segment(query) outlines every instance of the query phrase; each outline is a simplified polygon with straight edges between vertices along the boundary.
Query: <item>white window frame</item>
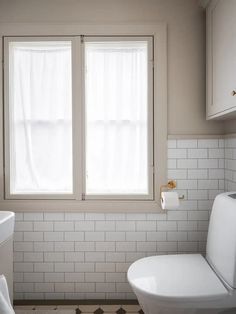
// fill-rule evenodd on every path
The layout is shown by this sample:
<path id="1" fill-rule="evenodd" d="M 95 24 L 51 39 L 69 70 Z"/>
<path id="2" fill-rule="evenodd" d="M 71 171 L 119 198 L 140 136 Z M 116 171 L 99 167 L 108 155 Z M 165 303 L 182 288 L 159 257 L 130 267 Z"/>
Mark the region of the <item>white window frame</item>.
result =
<path id="1" fill-rule="evenodd" d="M 18 24 L 2 23 L 0 30 L 1 41 L 3 41 L 3 37 L 13 36 L 28 36 L 38 40 L 41 37 L 48 36 L 48 40 L 59 38 L 69 39 L 73 39 L 79 35 L 100 37 L 107 36 L 118 36 L 121 38 L 138 36 L 139 37 L 153 37 L 154 47 L 154 59 L 152 62 L 154 75 L 153 90 L 154 103 L 153 112 L 153 139 L 154 145 L 153 149 L 154 181 L 154 187 L 152 199 L 138 199 L 137 195 L 134 199 L 130 199 L 123 196 L 118 199 L 100 198 L 102 199 L 86 197 L 83 193 L 84 184 L 81 179 L 82 179 L 81 173 L 84 168 L 82 159 L 79 163 L 74 161 L 74 173 L 76 173 L 74 180 L 74 191 L 73 195 L 52 195 L 35 200 L 34 196 L 30 195 L 25 200 L 25 196 L 8 199 L 5 197 L 9 195 L 9 190 L 4 190 L 4 174 L 9 181 L 7 165 L 4 165 L 4 148 L 0 145 L 0 205 L 2 210 L 29 211 L 103 211 L 115 212 L 126 211 L 130 212 L 161 211 L 160 205 L 159 194 L 160 185 L 166 182 L 167 146 L 166 148 L 167 133 L 167 29 L 165 23 L 158 23 L 154 25 L 104 25 L 54 24 Z M 79 71 L 75 71 L 73 79 L 73 86 L 78 83 L 77 88 L 73 88 L 74 92 L 72 97 L 73 101 L 73 109 L 75 113 L 74 117 L 82 116 L 83 91 L 78 88 L 84 80 Z M 74 146 L 74 154 L 77 160 L 83 149 L 84 142 L 81 130 L 75 126 L 79 124 L 82 129 L 82 121 L 76 122 L 73 127 L 73 144 L 76 139 L 81 143 Z M 79 40 L 74 41 L 72 57 L 77 54 L 77 59 L 72 61 L 79 68 L 83 63 L 82 55 L 78 54 L 81 49 Z M 3 139 L 3 101 L 0 107 L 0 121 L 1 123 L 0 134 Z M 2 102 L 3 91 L 0 87 L 0 98 Z M 2 81 L 3 77 L 0 77 L 0 86 L 2 86 Z M 0 48 L 0 54 L 3 58 L 3 52 Z"/>

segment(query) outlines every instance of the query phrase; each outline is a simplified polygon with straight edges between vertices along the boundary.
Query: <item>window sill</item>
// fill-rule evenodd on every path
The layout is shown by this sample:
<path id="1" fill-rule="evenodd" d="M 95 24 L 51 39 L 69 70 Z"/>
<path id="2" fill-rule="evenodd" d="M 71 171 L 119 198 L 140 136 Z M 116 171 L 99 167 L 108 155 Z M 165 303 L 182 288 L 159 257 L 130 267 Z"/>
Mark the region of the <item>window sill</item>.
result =
<path id="1" fill-rule="evenodd" d="M 18 212 L 156 212 L 160 212 L 164 213 L 165 212 L 161 209 L 159 201 L 131 200 L 114 201 L 110 200 L 86 200 L 82 201 L 68 200 L 1 200 L 0 205 L 1 210 L 11 211 Z"/>

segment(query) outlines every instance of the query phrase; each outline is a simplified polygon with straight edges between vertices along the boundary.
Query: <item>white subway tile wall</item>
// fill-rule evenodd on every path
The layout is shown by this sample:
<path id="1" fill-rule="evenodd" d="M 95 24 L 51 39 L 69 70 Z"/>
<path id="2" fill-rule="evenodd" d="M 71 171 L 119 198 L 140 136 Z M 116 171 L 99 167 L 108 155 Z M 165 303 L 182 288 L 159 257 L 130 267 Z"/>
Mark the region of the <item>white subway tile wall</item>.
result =
<path id="1" fill-rule="evenodd" d="M 185 197 L 178 210 L 169 210 L 166 214 L 156 213 L 24 213 L 17 213 L 16 228 L 14 246 L 14 281 L 15 299 L 131 299 L 135 298 L 126 278 L 127 269 L 132 262 L 140 258 L 156 254 L 165 254 L 199 252 L 204 253 L 207 234 L 209 215 L 215 195 L 224 191 L 226 183 L 226 189 L 236 189 L 236 139 L 225 139 L 226 149 L 224 145 L 224 140 L 218 139 L 168 140 L 168 178 L 177 180 L 178 192 Z M 224 163 L 226 168 L 226 182 L 225 177 Z"/>
<path id="2" fill-rule="evenodd" d="M 236 191 L 236 138 L 227 138 L 229 139 L 225 139 L 225 187 L 226 191 Z"/>

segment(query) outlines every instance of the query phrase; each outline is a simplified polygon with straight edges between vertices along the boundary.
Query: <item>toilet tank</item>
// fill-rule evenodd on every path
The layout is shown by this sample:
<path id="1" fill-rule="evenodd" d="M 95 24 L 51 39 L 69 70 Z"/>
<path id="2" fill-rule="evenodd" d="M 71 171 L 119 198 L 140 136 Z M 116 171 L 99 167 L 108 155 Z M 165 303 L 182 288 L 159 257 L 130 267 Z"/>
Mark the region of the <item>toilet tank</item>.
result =
<path id="1" fill-rule="evenodd" d="M 209 227 L 207 243 L 207 248 L 206 257 L 208 261 L 212 266 L 218 275 L 233 288 L 236 288 L 236 192 L 227 193 L 219 194 L 215 199 L 212 210 Z"/>

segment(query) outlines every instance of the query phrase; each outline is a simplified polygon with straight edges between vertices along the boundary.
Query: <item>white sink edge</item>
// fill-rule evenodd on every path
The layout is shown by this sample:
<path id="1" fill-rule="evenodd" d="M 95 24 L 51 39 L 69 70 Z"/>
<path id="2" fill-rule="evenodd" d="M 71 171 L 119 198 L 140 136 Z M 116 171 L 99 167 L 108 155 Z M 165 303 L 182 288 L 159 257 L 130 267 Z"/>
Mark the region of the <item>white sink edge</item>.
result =
<path id="1" fill-rule="evenodd" d="M 1 213 L 5 213 L 10 215 L 8 216 L 7 216 L 2 219 L 1 218 L 1 216 L 0 218 L 0 224 L 4 223 L 5 221 L 13 217 L 15 217 L 15 213 L 10 211 L 2 211 L 0 210 L 0 217 L 1 215 Z"/>
<path id="2" fill-rule="evenodd" d="M 15 217 L 15 213 L 10 211 L 0 211 L 0 245 L 10 238 L 14 233 Z"/>

